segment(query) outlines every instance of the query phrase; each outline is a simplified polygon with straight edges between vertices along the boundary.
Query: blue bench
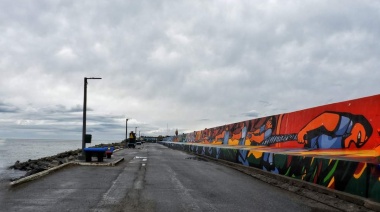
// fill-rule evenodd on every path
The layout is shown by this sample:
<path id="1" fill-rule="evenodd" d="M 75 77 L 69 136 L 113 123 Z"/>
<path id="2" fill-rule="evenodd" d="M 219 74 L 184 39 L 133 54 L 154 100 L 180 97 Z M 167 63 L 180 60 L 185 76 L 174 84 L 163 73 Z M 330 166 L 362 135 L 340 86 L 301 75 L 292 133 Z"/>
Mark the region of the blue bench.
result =
<path id="1" fill-rule="evenodd" d="M 103 158 L 106 154 L 106 152 L 108 149 L 107 147 L 101 148 L 90 147 L 88 148 L 84 148 L 84 150 L 86 157 L 86 162 L 90 162 L 92 161 L 92 157 L 97 157 L 98 161 L 99 162 L 103 162 Z"/>

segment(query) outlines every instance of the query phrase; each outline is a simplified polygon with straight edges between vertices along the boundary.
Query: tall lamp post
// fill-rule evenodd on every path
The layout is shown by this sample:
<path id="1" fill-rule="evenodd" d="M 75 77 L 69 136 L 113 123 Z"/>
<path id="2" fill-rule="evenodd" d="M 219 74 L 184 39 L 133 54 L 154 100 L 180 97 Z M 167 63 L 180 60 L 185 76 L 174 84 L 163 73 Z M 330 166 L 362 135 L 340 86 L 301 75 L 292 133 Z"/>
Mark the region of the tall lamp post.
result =
<path id="1" fill-rule="evenodd" d="M 127 142 L 128 130 L 128 126 L 127 128 L 128 124 L 127 126 L 128 120 L 127 118 L 126 121 L 126 131 L 125 142 Z"/>
<path id="2" fill-rule="evenodd" d="M 87 99 L 87 80 L 90 79 L 101 79 L 103 78 L 98 78 L 92 77 L 90 78 L 84 77 L 84 95 L 83 112 L 83 120 L 82 137 L 82 155 L 84 158 L 84 149 L 86 145 L 85 146 L 86 140 L 86 117 Z"/>

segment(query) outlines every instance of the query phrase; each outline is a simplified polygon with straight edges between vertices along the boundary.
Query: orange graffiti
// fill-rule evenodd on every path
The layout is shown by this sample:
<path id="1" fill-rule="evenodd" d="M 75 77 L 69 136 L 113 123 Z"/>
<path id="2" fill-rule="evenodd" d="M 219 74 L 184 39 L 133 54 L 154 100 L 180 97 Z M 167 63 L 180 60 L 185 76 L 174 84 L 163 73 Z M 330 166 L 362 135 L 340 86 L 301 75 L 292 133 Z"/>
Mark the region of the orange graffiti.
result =
<path id="1" fill-rule="evenodd" d="M 357 168 L 354 174 L 354 176 L 356 179 L 360 178 L 363 173 L 365 170 L 367 166 L 367 164 L 365 163 L 360 163 Z"/>

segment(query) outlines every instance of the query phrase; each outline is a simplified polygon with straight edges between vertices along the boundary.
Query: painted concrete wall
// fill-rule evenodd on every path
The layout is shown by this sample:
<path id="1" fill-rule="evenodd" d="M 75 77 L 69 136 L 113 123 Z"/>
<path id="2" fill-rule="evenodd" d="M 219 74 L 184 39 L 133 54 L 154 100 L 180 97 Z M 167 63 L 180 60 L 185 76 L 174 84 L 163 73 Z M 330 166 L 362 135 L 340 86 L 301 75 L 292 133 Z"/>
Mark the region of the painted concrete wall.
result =
<path id="1" fill-rule="evenodd" d="M 299 111 L 255 119 L 245 121 L 193 132 L 175 137 L 173 141 L 204 143 L 236 145 L 245 145 L 254 146 L 261 145 L 275 147 L 305 148 L 324 149 L 372 149 L 380 146 L 380 141 L 379 133 L 380 129 L 380 95 L 369 97 L 316 107 Z"/>
<path id="2" fill-rule="evenodd" d="M 316 107 L 299 111 L 249 120 L 194 132 L 168 138 L 166 145 L 175 148 L 193 152 L 254 167 L 275 173 L 292 177 L 371 199 L 380 203 L 380 95 L 368 97 Z"/>

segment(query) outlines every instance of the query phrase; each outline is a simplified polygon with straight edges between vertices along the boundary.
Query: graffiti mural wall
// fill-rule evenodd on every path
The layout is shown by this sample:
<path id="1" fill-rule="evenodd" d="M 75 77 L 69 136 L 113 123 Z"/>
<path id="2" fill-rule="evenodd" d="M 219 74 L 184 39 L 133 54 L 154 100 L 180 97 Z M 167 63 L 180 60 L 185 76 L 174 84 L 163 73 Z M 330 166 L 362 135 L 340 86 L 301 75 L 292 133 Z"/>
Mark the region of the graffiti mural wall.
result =
<path id="1" fill-rule="evenodd" d="M 268 171 L 318 184 L 330 188 L 366 197 L 380 202 L 380 135 L 380 95 L 372 96 L 303 110 L 289 113 L 254 119 L 180 135 L 169 138 L 171 147 L 234 162 Z"/>
<path id="2" fill-rule="evenodd" d="M 380 130 L 380 95 L 332 104 L 290 113 L 260 118 L 226 125 L 185 134 L 174 137 L 173 141 L 217 144 L 259 146 L 258 145 L 287 148 L 287 147 L 296 148 L 331 149 L 339 149 L 343 148 L 352 149 L 372 149 L 378 147 L 380 143 L 379 139 L 378 130 Z"/>

